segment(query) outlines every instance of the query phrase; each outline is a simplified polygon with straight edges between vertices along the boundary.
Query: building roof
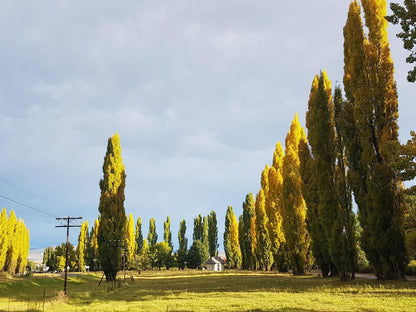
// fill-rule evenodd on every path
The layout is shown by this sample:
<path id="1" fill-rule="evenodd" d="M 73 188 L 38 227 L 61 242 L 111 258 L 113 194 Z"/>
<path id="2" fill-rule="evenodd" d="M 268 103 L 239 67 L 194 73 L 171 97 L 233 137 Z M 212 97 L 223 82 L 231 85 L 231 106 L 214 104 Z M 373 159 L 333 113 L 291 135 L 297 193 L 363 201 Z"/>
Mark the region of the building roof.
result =
<path id="1" fill-rule="evenodd" d="M 208 264 L 222 264 L 222 262 L 220 258 L 216 257 L 212 257 L 205 263 Z"/>

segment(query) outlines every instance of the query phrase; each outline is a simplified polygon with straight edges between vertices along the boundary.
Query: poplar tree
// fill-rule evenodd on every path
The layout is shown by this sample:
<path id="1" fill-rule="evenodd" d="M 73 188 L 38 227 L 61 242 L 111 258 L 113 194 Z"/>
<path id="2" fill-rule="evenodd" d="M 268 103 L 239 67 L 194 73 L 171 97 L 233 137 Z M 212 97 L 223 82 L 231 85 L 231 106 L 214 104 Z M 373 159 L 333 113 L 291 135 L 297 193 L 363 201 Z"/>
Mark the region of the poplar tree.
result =
<path id="1" fill-rule="evenodd" d="M 142 231 L 142 224 L 141 217 L 138 217 L 136 224 L 135 233 L 136 247 L 137 245 L 136 253 L 139 254 L 142 252 L 143 246 L 143 239 L 144 239 Z"/>
<path id="2" fill-rule="evenodd" d="M 7 235 L 9 238 L 8 246 L 5 264 L 5 270 L 10 274 L 14 274 L 16 270 L 17 265 L 18 251 L 19 238 L 16 234 L 17 223 L 17 219 L 15 214 L 13 210 L 11 210 L 7 223 Z"/>
<path id="3" fill-rule="evenodd" d="M 266 200 L 263 189 L 262 187 L 256 197 L 255 207 L 256 217 L 256 231 L 257 245 L 256 254 L 260 269 L 263 270 L 269 271 L 273 262 L 273 255 L 271 249 L 271 243 L 268 230 L 268 219 L 265 206 L 266 204 Z M 266 166 L 265 171 L 267 171 L 262 177 L 266 176 L 268 172 L 268 166 Z M 265 186 L 267 184 L 261 183 Z"/>
<path id="4" fill-rule="evenodd" d="M 351 4 L 346 25 L 344 29 L 344 85 L 347 98 L 350 103 L 345 113 L 352 113 L 353 118 L 347 127 L 356 129 L 354 133 L 358 139 L 347 143 L 347 154 L 351 171 L 350 178 L 358 208 L 360 223 L 363 229 L 361 240 L 361 245 L 374 269 L 378 280 L 388 280 L 401 278 L 406 264 L 403 227 L 404 203 L 399 173 L 395 166 L 398 155 L 398 105 L 396 85 L 393 76 L 394 69 L 387 37 L 386 0 L 362 0 L 365 22 L 369 35 L 361 41 L 361 37 L 364 37 L 360 14 L 360 10 L 357 0 Z"/>
<path id="5" fill-rule="evenodd" d="M 1 213 L 0 216 L 0 271 L 2 271 L 5 265 L 9 239 L 8 232 L 8 222 L 7 212 L 5 208 L 3 208 Z"/>
<path id="6" fill-rule="evenodd" d="M 229 268 L 239 268 L 241 265 L 241 252 L 239 242 L 239 237 L 238 230 L 239 226 L 235 215 L 231 206 L 228 206 L 225 219 L 224 242 L 224 250 L 226 255 L 227 261 Z"/>
<path id="7" fill-rule="evenodd" d="M 241 253 L 239 241 L 239 231 L 238 233 L 239 226 L 236 217 L 234 213 L 233 212 L 231 217 L 230 232 L 230 248 L 231 246 L 230 254 L 230 258 L 228 262 L 230 268 L 235 268 L 237 269 L 241 267 Z"/>
<path id="8" fill-rule="evenodd" d="M 103 170 L 103 178 L 99 181 L 101 192 L 99 208 L 100 215 L 99 217 L 100 223 L 97 236 L 99 261 L 106 277 L 107 281 L 114 281 L 120 268 L 121 258 L 121 250 L 119 246 L 125 235 L 126 216 L 124 206 L 125 194 L 124 196 L 125 180 L 126 176 L 124 166 L 122 162 L 120 140 L 118 134 L 114 134 L 108 141 L 107 151 L 104 159 Z"/>
<path id="9" fill-rule="evenodd" d="M 252 252 L 252 248 L 251 223 L 255 216 L 255 202 L 252 192 L 246 195 L 245 203 L 243 201 L 243 213 L 240 217 L 239 228 L 240 246 L 242 257 L 242 269 L 247 270 L 255 267 L 255 263 Z"/>
<path id="10" fill-rule="evenodd" d="M 126 225 L 125 240 L 126 242 L 127 256 L 126 260 L 127 262 L 131 261 L 136 253 L 137 246 L 136 245 L 135 234 L 135 230 L 134 219 L 132 213 L 130 213 L 129 216 L 128 221 Z"/>
<path id="11" fill-rule="evenodd" d="M 215 211 L 211 211 L 208 217 L 208 233 L 209 249 L 209 253 L 210 257 L 216 256 L 217 254 L 218 246 L 218 233 L 217 220 Z"/>
<path id="12" fill-rule="evenodd" d="M 180 223 L 180 228 L 178 232 L 178 240 L 179 244 L 178 255 L 178 268 L 183 270 L 185 268 L 185 264 L 187 255 L 188 244 L 188 240 L 186 237 L 186 221 L 183 219 Z"/>
<path id="13" fill-rule="evenodd" d="M 341 89 L 336 87 L 334 97 L 334 119 L 336 134 L 336 146 L 337 164 L 335 170 L 335 182 L 339 206 L 338 216 L 334 228 L 339 232 L 334 237 L 335 241 L 330 245 L 338 244 L 340 247 L 340 262 L 337 264 L 340 272 L 340 276 L 342 280 L 354 279 L 358 260 L 356 216 L 353 211 L 352 198 L 352 192 L 347 180 L 347 162 L 345 153 L 346 149 L 345 142 L 345 135 L 342 130 L 345 123 L 343 110 L 344 106 Z"/>
<path id="14" fill-rule="evenodd" d="M 307 264 L 307 256 L 309 248 L 309 238 L 307 235 L 305 219 L 306 217 L 306 205 L 301 191 L 302 183 L 300 175 L 300 163 L 298 149 L 300 142 L 306 142 L 305 133 L 298 120 L 298 115 L 296 114 L 286 137 L 285 144 L 285 155 L 283 161 L 283 227 L 289 253 L 289 259 L 292 270 L 295 275 L 301 275 L 305 273 L 305 268 Z"/>
<path id="15" fill-rule="evenodd" d="M 169 216 L 167 216 L 167 218 L 165 222 L 164 223 L 164 240 L 168 245 L 169 247 L 173 248 L 172 239 L 172 234 L 170 228 L 171 221 Z"/>
<path id="16" fill-rule="evenodd" d="M 87 220 L 86 222 L 82 222 L 78 239 L 77 253 L 79 264 L 79 271 L 84 272 L 85 272 L 85 267 L 86 263 L 85 258 L 86 260 L 87 249 L 89 236 L 88 229 L 89 225 Z"/>
<path id="17" fill-rule="evenodd" d="M 276 268 L 283 271 L 285 266 L 286 251 L 285 244 L 286 242 L 282 225 L 283 219 L 282 215 L 283 205 L 283 178 L 282 174 L 283 158 L 284 156 L 282 147 L 280 142 L 277 142 L 273 157 L 272 167 L 270 168 L 268 177 L 269 183 L 269 191 L 268 198 L 269 204 L 265 206 L 267 208 L 266 212 L 269 220 L 268 227 L 271 244 L 271 249 L 273 254 L 273 258 Z"/>
<path id="18" fill-rule="evenodd" d="M 206 262 L 209 258 L 209 249 L 208 230 L 208 219 L 205 215 L 203 218 L 202 229 L 202 238 L 201 240 L 204 246 L 205 249 L 204 258 Z"/>
<path id="19" fill-rule="evenodd" d="M 153 218 L 152 217 L 149 221 L 149 231 L 147 236 L 147 240 L 149 245 L 150 250 L 151 249 L 156 245 L 158 238 L 156 231 L 155 219 Z"/>
<path id="20" fill-rule="evenodd" d="M 231 245 L 230 230 L 234 213 L 233 214 L 233 210 L 231 206 L 228 206 L 226 213 L 225 220 L 225 225 L 223 237 L 224 250 L 228 265 L 231 258 L 232 249 Z"/>
<path id="21" fill-rule="evenodd" d="M 88 263 L 90 267 L 90 270 L 94 271 L 98 270 L 99 266 L 97 263 L 98 255 L 98 243 L 97 238 L 98 236 L 99 220 L 95 218 L 94 225 L 91 229 L 89 241 L 88 246 Z"/>
<path id="22" fill-rule="evenodd" d="M 202 242 L 203 234 L 203 219 L 200 213 L 196 218 L 194 218 L 193 238 L 193 242 L 194 241 L 198 240 Z"/>

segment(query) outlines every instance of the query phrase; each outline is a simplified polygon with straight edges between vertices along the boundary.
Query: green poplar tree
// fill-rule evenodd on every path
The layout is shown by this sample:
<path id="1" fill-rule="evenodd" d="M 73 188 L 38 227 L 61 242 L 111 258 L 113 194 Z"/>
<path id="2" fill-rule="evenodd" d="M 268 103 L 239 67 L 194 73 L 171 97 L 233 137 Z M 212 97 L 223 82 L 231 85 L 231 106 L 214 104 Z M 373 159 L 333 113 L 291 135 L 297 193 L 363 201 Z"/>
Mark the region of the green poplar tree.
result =
<path id="1" fill-rule="evenodd" d="M 149 231 L 147 236 L 147 240 L 150 249 L 156 245 L 158 238 L 158 236 L 156 232 L 156 228 L 155 219 L 153 218 L 151 218 L 149 222 Z"/>
<path id="2" fill-rule="evenodd" d="M 240 245 L 242 257 L 242 269 L 246 270 L 251 269 L 255 269 L 255 261 L 252 252 L 252 246 L 251 225 L 252 221 L 255 217 L 255 201 L 252 193 L 246 194 L 245 202 L 243 202 L 243 213 L 240 217 L 239 227 L 239 231 Z"/>
<path id="3" fill-rule="evenodd" d="M 218 233 L 217 220 L 215 211 L 211 211 L 208 217 L 208 233 L 209 249 L 209 253 L 210 257 L 216 256 L 217 255 L 218 245 Z"/>
<path id="4" fill-rule="evenodd" d="M 185 268 L 185 264 L 187 255 L 188 244 L 188 240 L 186 237 L 186 222 L 187 221 L 183 220 L 180 223 L 180 228 L 178 232 L 178 240 L 179 244 L 178 255 L 178 268 L 183 270 Z"/>
<path id="5" fill-rule="evenodd" d="M 125 194 L 124 196 L 125 180 L 126 176 L 124 166 L 122 162 L 120 140 L 118 133 L 108 139 L 108 144 L 103 166 L 103 173 L 104 177 L 99 181 L 101 192 L 99 208 L 100 215 L 99 217 L 100 223 L 97 234 L 98 252 L 99 261 L 106 277 L 107 281 L 112 281 L 116 280 L 116 275 L 120 268 L 121 258 L 121 250 L 119 246 L 125 235 L 126 216 L 124 206 Z"/>
<path id="6" fill-rule="evenodd" d="M 351 5 L 346 25 L 344 29 L 344 73 L 344 85 L 351 110 L 346 110 L 347 115 L 352 112 L 353 119 L 347 127 L 355 129 L 358 141 L 347 142 L 347 153 L 349 165 L 351 172 L 349 176 L 358 208 L 359 221 L 363 229 L 361 237 L 361 245 L 368 259 L 373 266 L 378 280 L 390 280 L 402 277 L 406 263 L 403 228 L 403 219 L 405 206 L 402 191 L 402 186 L 396 166 L 399 151 L 398 130 L 398 103 L 396 86 L 393 75 L 394 69 L 387 37 L 386 1 L 380 0 L 362 0 L 365 22 L 369 35 L 361 41 L 363 31 L 358 2 L 354 1 Z"/>
<path id="7" fill-rule="evenodd" d="M 141 217 L 138 217 L 136 224 L 135 233 L 135 237 L 137 248 L 136 253 L 139 254 L 142 252 L 143 248 L 143 239 L 144 239 L 142 231 L 142 224 Z"/>
<path id="8" fill-rule="evenodd" d="M 173 248 L 172 239 L 172 234 L 170 228 L 171 221 L 169 216 L 167 216 L 167 220 L 164 223 L 164 241 L 172 248 Z"/>
<path id="9" fill-rule="evenodd" d="M 273 262 L 273 257 L 271 243 L 267 225 L 269 221 L 266 212 L 266 198 L 262 187 L 256 197 L 255 207 L 256 219 L 256 226 L 257 248 L 257 259 L 261 270 L 269 271 Z M 268 165 L 265 170 L 269 171 Z M 269 174 L 267 172 L 265 175 Z"/>

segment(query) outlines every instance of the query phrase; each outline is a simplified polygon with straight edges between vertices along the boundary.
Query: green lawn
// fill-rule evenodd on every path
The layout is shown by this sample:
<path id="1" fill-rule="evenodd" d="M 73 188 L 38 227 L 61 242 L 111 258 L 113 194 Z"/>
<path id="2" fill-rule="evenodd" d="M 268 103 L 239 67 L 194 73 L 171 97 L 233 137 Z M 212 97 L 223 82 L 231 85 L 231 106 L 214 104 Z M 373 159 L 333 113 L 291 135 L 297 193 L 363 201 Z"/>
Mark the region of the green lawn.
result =
<path id="1" fill-rule="evenodd" d="M 230 271 L 219 273 L 195 271 L 180 272 L 176 271 L 148 271 L 134 277 L 134 281 L 121 282 L 113 284 L 104 282 L 98 287 L 101 276 L 97 274 L 84 274 L 70 277 L 68 285 L 68 299 L 59 292 L 63 287 L 63 277 L 49 275 L 9 280 L 2 278 L 0 282 L 0 311 L 44 311 L 70 311 L 416 311 L 416 281 L 378 282 L 374 280 L 361 279 L 346 283 L 333 279 L 323 279 L 316 276 L 295 277 L 287 274 Z M 43 304 L 44 292 L 46 300 Z"/>

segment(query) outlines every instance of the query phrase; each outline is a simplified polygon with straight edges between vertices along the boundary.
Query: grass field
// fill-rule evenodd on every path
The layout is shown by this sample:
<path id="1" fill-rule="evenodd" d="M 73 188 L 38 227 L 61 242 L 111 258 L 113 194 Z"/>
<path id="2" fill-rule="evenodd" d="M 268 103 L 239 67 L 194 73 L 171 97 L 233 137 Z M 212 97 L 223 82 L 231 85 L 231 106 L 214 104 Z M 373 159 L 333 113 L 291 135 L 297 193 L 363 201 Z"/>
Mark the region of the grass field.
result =
<path id="1" fill-rule="evenodd" d="M 134 277 L 134 282 L 129 277 L 126 282 L 110 283 L 104 282 L 98 287 L 101 276 L 97 274 L 83 274 L 69 277 L 67 296 L 62 296 L 63 278 L 58 275 L 38 275 L 30 278 L 8 279 L 0 278 L 0 311 L 7 311 L 416 311 L 416 281 L 379 282 L 374 280 L 361 279 L 351 282 L 341 282 L 337 279 L 324 279 L 314 276 L 296 277 L 284 274 L 234 271 L 217 272 L 185 271 L 148 271 Z"/>

